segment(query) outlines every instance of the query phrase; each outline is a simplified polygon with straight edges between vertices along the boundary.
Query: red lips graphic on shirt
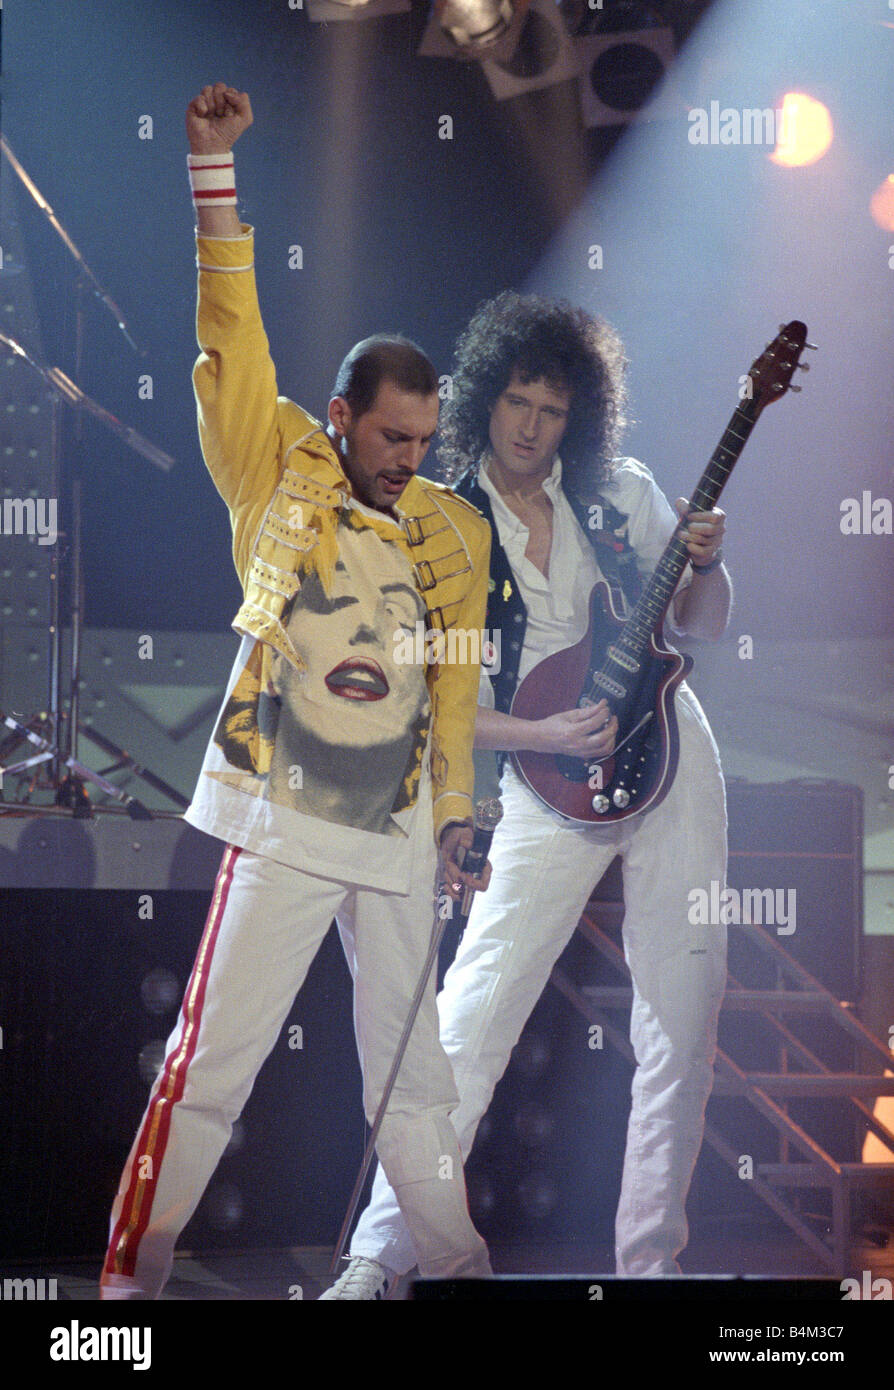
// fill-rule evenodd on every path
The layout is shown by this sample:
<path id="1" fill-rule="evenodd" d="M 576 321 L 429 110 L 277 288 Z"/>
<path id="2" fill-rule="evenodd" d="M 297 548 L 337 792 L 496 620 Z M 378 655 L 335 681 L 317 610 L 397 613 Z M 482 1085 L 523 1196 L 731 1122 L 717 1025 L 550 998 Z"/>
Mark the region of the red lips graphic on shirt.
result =
<path id="1" fill-rule="evenodd" d="M 356 657 L 345 660 L 331 670 L 325 677 L 325 684 L 331 693 L 343 698 L 364 701 L 375 701 L 384 698 L 389 692 L 390 688 L 381 667 L 373 659 Z"/>

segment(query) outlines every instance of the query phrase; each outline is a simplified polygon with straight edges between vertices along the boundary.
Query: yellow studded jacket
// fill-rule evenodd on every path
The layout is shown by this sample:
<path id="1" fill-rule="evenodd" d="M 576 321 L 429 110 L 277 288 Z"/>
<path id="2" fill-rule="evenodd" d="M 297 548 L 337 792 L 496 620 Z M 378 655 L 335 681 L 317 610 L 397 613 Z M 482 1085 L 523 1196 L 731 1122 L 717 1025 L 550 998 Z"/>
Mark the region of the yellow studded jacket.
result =
<path id="1" fill-rule="evenodd" d="M 274 650 L 301 670 L 302 662 L 290 640 L 282 617 L 308 569 L 316 570 L 327 585 L 337 558 L 336 533 L 338 513 L 350 495 L 350 486 L 323 426 L 290 400 L 280 396 L 255 290 L 253 229 L 243 224 L 241 237 L 220 238 L 196 234 L 199 281 L 197 336 L 201 351 L 193 372 L 202 452 L 214 482 L 231 515 L 234 561 L 245 595 L 232 627 L 263 643 L 259 683 L 263 688 Z M 408 484 L 394 508 L 401 527 L 395 542 L 406 556 L 427 611 L 429 628 L 446 633 L 452 628 L 480 634 L 484 623 L 489 570 L 490 528 L 479 512 L 449 489 L 417 475 Z M 426 679 L 432 708 L 431 761 L 434 828 L 437 839 L 448 822 L 468 820 L 472 810 L 473 772 L 472 751 L 480 665 L 467 657 L 474 645 L 455 643 L 466 659 L 427 666 Z M 395 541 L 395 527 L 383 516 L 380 528 Z"/>

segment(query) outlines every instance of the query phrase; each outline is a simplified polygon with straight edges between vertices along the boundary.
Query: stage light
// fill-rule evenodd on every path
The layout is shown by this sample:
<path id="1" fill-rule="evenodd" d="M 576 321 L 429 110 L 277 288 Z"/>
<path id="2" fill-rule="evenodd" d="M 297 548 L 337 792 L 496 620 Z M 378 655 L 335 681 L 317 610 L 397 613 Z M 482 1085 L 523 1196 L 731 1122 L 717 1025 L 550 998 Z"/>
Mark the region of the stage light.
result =
<path id="1" fill-rule="evenodd" d="M 890 174 L 874 192 L 870 201 L 870 209 L 873 219 L 883 230 L 894 231 L 894 174 Z"/>
<path id="2" fill-rule="evenodd" d="M 162 1014 L 177 1004 L 180 997 L 180 988 L 176 978 L 169 970 L 155 969 L 145 976 L 140 987 L 142 1001 L 147 1011 L 154 1014 Z"/>
<path id="3" fill-rule="evenodd" d="M 157 1039 L 146 1044 L 141 1050 L 138 1056 L 138 1065 L 140 1074 L 144 1081 L 151 1085 L 154 1081 L 164 1062 L 166 1047 L 166 1041 L 162 1039 Z"/>
<path id="4" fill-rule="evenodd" d="M 579 76 L 580 65 L 559 10 L 552 0 L 532 0 L 527 8 L 511 52 L 482 62 L 482 68 L 496 100 L 504 100 Z"/>
<path id="5" fill-rule="evenodd" d="M 523 1178 L 516 1188 L 516 1195 L 526 1215 L 535 1220 L 543 1220 L 552 1212 L 558 1202 L 558 1191 L 553 1181 L 545 1174 L 534 1172 Z"/>
<path id="6" fill-rule="evenodd" d="M 524 1033 L 512 1053 L 512 1066 L 526 1076 L 532 1077 L 542 1074 L 551 1059 L 551 1050 L 547 1042 L 541 1036 L 531 1033 Z"/>
<path id="7" fill-rule="evenodd" d="M 619 0 L 609 8 L 592 9 L 581 0 L 568 0 L 564 8 L 574 37 L 573 45 L 580 67 L 579 87 L 582 117 L 587 127 L 624 123 L 653 113 L 649 107 L 650 99 L 675 56 L 674 35 L 657 6 L 633 0 Z"/>
<path id="8" fill-rule="evenodd" d="M 240 1190 L 233 1183 L 217 1183 L 207 1191 L 202 1201 L 200 1209 L 202 1215 L 213 1228 L 220 1230 L 226 1230 L 235 1227 L 242 1219 L 244 1207 Z"/>
<path id="9" fill-rule="evenodd" d="M 674 43 L 671 29 L 656 29 L 643 35 L 631 36 L 618 35 L 611 39 L 598 36 L 573 41 L 582 70 L 580 77 L 580 98 L 582 118 L 587 127 L 627 123 L 653 114 L 649 109 L 649 98 L 674 58 Z"/>
<path id="10" fill-rule="evenodd" d="M 516 1133 L 523 1144 L 530 1148 L 539 1148 L 547 1143 L 555 1128 L 555 1116 L 536 1101 L 531 1101 L 522 1105 L 517 1112 L 513 1122 Z"/>
<path id="11" fill-rule="evenodd" d="M 435 0 L 417 52 L 419 56 L 470 61 L 488 59 L 505 62 L 512 58 L 531 0 Z"/>
<path id="12" fill-rule="evenodd" d="M 418 56 L 479 61 L 496 100 L 505 100 L 577 78 L 585 123 L 589 125 L 620 123 L 646 107 L 651 93 L 673 58 L 675 50 L 672 30 L 666 26 L 658 7 L 635 0 L 605 0 L 607 8 L 591 9 L 585 0 L 566 0 L 558 5 L 552 0 L 436 0 L 417 52 Z"/>
<path id="13" fill-rule="evenodd" d="M 509 31 L 514 15 L 512 0 L 445 0 L 436 0 L 435 9 L 440 26 L 458 48 L 466 51 L 473 56 L 491 47 Z"/>
<path id="14" fill-rule="evenodd" d="M 787 91 L 782 101 L 781 135 L 773 152 L 769 157 L 772 162 L 787 167 L 799 167 L 814 163 L 826 153 L 833 140 L 833 126 L 830 113 L 824 104 L 804 93 Z"/>
<path id="15" fill-rule="evenodd" d="M 482 1219 L 491 1215 L 497 1204 L 496 1193 L 492 1181 L 482 1174 L 469 1173 L 466 1180 L 468 1205 L 473 1219 Z"/>
<path id="16" fill-rule="evenodd" d="M 891 1149 L 874 1132 L 870 1131 L 866 1134 L 861 1155 L 861 1161 L 866 1164 L 891 1163 L 894 1156 Z M 878 1096 L 873 1107 L 874 1118 L 890 1129 L 894 1129 L 894 1096 Z M 894 1078 L 894 1073 L 887 1069 L 884 1073 L 885 1078 Z"/>

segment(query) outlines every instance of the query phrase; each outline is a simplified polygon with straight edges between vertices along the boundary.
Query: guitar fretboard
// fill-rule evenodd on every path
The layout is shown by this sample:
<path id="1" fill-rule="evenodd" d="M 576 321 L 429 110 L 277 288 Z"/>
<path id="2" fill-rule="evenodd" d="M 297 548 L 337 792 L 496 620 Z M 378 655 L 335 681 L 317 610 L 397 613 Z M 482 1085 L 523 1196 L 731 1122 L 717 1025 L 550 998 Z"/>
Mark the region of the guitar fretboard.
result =
<path id="1" fill-rule="evenodd" d="M 686 545 L 679 535 L 687 523 L 679 522 L 616 645 L 638 658 L 648 647 L 652 633 L 662 619 L 689 558 Z M 737 407 L 690 500 L 693 510 L 709 511 L 714 507 L 749 437 L 757 418 L 753 401 L 749 400 Z"/>

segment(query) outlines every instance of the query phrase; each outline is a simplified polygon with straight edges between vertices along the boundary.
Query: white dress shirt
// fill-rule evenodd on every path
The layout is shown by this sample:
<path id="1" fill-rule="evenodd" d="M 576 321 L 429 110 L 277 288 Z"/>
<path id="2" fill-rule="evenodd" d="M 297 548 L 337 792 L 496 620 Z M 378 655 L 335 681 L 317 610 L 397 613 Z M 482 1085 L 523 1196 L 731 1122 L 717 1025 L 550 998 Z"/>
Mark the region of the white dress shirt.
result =
<path id="1" fill-rule="evenodd" d="M 530 530 L 506 503 L 489 476 L 486 459 L 479 468 L 478 483 L 489 497 L 499 538 L 528 614 L 519 670 L 519 682 L 545 657 L 576 644 L 586 632 L 589 619 L 589 600 L 594 584 L 603 577 L 592 545 L 583 532 L 561 487 L 562 465 L 558 456 L 542 485 L 552 504 L 552 536 L 548 579 L 525 555 Z M 603 497 L 627 517 L 626 538 L 637 554 L 637 566 L 644 579 L 650 578 L 677 523 L 677 517 L 649 470 L 634 458 L 617 459 L 613 473 L 602 489 Z M 494 699 L 490 679 L 482 672 L 478 703 L 493 709 Z M 679 592 L 692 580 L 688 566 L 682 577 Z M 676 631 L 671 609 L 665 622 Z"/>

